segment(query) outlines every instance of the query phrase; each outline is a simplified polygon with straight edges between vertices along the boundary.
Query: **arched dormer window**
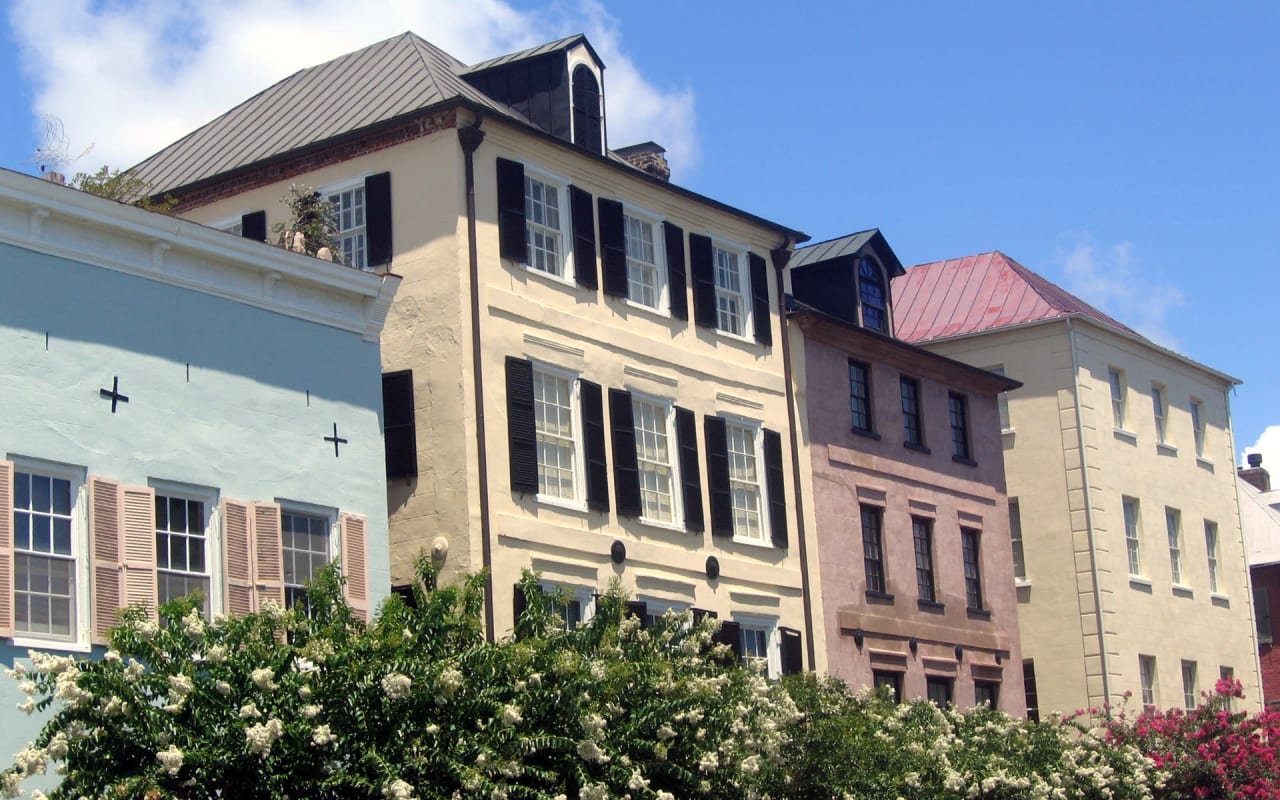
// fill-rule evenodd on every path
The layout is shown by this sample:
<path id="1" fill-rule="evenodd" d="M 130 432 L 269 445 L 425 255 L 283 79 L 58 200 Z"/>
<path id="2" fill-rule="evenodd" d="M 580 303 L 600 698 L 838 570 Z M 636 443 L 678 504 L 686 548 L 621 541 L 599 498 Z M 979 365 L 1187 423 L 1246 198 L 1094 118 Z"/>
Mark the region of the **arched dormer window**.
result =
<path id="1" fill-rule="evenodd" d="M 603 154 L 603 112 L 599 82 L 593 71 L 584 64 L 580 64 L 573 70 L 572 77 L 573 132 L 573 143 L 598 154 Z"/>
<path id="2" fill-rule="evenodd" d="M 864 256 L 859 260 L 858 277 L 859 299 L 861 324 L 865 328 L 886 334 L 890 333 L 888 302 L 885 277 L 881 266 L 872 258 Z"/>

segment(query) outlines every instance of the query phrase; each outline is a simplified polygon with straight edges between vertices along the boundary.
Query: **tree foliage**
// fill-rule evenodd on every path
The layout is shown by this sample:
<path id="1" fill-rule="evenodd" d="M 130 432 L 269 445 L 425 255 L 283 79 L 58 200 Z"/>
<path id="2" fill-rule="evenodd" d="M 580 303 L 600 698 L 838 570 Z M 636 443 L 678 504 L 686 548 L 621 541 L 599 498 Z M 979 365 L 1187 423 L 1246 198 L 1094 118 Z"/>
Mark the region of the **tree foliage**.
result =
<path id="1" fill-rule="evenodd" d="M 303 238 L 303 253 L 314 256 L 323 248 L 328 248 L 336 261 L 343 261 L 343 253 L 339 245 L 339 233 L 337 213 L 333 203 L 309 186 L 294 184 L 283 199 L 290 212 L 289 221 L 276 223 L 272 228 L 279 245 L 288 248 L 293 247 L 292 236 L 300 232 Z"/>
<path id="2" fill-rule="evenodd" d="M 136 205 L 149 211 L 171 214 L 180 201 L 167 193 L 159 201 L 151 199 L 150 192 L 153 187 L 130 170 L 113 169 L 105 165 L 94 173 L 79 172 L 72 178 L 71 185 L 80 190 L 103 197 Z"/>

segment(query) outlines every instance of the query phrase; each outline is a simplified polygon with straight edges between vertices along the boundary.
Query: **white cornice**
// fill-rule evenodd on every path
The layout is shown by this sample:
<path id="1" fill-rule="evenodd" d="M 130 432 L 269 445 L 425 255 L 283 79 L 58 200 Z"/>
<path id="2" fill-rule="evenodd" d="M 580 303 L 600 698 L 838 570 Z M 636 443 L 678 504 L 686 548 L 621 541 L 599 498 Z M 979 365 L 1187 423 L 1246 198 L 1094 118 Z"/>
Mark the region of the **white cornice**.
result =
<path id="1" fill-rule="evenodd" d="M 47 255 L 59 257 L 238 302 L 331 327 L 358 333 L 367 341 L 377 341 L 400 280 L 399 276 L 368 273 L 249 240 L 184 219 L 152 212 L 0 168 L 0 242 Z"/>

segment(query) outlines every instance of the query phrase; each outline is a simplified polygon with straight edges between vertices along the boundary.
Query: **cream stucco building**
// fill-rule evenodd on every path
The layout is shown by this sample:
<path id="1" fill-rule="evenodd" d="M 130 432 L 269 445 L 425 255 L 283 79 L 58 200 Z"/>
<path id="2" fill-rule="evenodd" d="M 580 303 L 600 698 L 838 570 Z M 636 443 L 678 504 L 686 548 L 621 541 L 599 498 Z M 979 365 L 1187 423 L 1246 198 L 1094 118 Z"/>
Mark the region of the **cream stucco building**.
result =
<path id="1" fill-rule="evenodd" d="M 725 638 L 776 673 L 814 659 L 805 599 L 804 540 L 792 501 L 795 489 L 784 337 L 779 311 L 786 254 L 805 235 L 671 184 L 662 149 L 651 143 L 615 151 L 608 148 L 603 65 L 582 35 L 469 67 L 413 34 L 407 33 L 290 76 L 142 163 L 136 174 L 180 199 L 178 214 L 259 238 L 288 215 L 282 198 L 292 184 L 307 184 L 333 200 L 340 216 L 344 255 L 355 265 L 404 277 L 382 339 L 392 582 L 409 583 L 418 556 L 428 553 L 448 578 L 467 571 L 489 570 L 488 629 L 497 636 L 511 631 L 521 570 L 533 569 L 572 598 L 560 608 L 568 626 L 592 614 L 593 595 L 618 578 L 649 618 L 669 609 L 702 609 L 726 620 Z M 332 103 L 333 96 L 362 97 L 361 103 Z"/>
<path id="2" fill-rule="evenodd" d="M 1247 706 L 1257 708 L 1261 697 L 1246 556 L 1237 502 L 1229 396 L 1236 379 L 1161 347 L 997 252 L 913 267 L 893 285 L 898 335 L 936 352 L 1016 378 L 1024 385 L 1008 394 L 1003 437 L 1029 709 L 1070 711 L 1133 695 L 1130 705 L 1191 706 L 1221 677 L 1231 675 L 1243 683 Z"/>

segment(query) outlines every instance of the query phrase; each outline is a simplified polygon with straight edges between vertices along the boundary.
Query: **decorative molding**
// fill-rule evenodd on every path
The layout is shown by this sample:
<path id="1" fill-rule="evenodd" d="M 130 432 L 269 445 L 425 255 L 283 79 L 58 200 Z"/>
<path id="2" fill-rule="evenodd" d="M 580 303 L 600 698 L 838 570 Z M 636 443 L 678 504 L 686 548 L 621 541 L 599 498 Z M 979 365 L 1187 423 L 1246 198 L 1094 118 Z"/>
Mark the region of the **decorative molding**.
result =
<path id="1" fill-rule="evenodd" d="M 733 602 L 745 605 L 760 606 L 767 606 L 773 608 L 779 608 L 781 599 L 778 595 L 766 595 L 734 591 L 730 591 L 730 598 Z"/>
<path id="2" fill-rule="evenodd" d="M 528 345 L 538 346 L 582 358 L 586 358 L 584 349 L 565 344 L 526 333 L 523 338 L 525 343 Z"/>
<path id="3" fill-rule="evenodd" d="M 717 392 L 715 396 L 717 401 L 748 408 L 756 410 L 764 410 L 764 404 L 759 402 L 739 397 L 722 392 Z"/>
<path id="4" fill-rule="evenodd" d="M 678 385 L 678 379 L 647 371 L 631 365 L 624 365 L 623 370 L 624 374 L 632 377 L 651 381 L 668 386 L 675 387 Z"/>

